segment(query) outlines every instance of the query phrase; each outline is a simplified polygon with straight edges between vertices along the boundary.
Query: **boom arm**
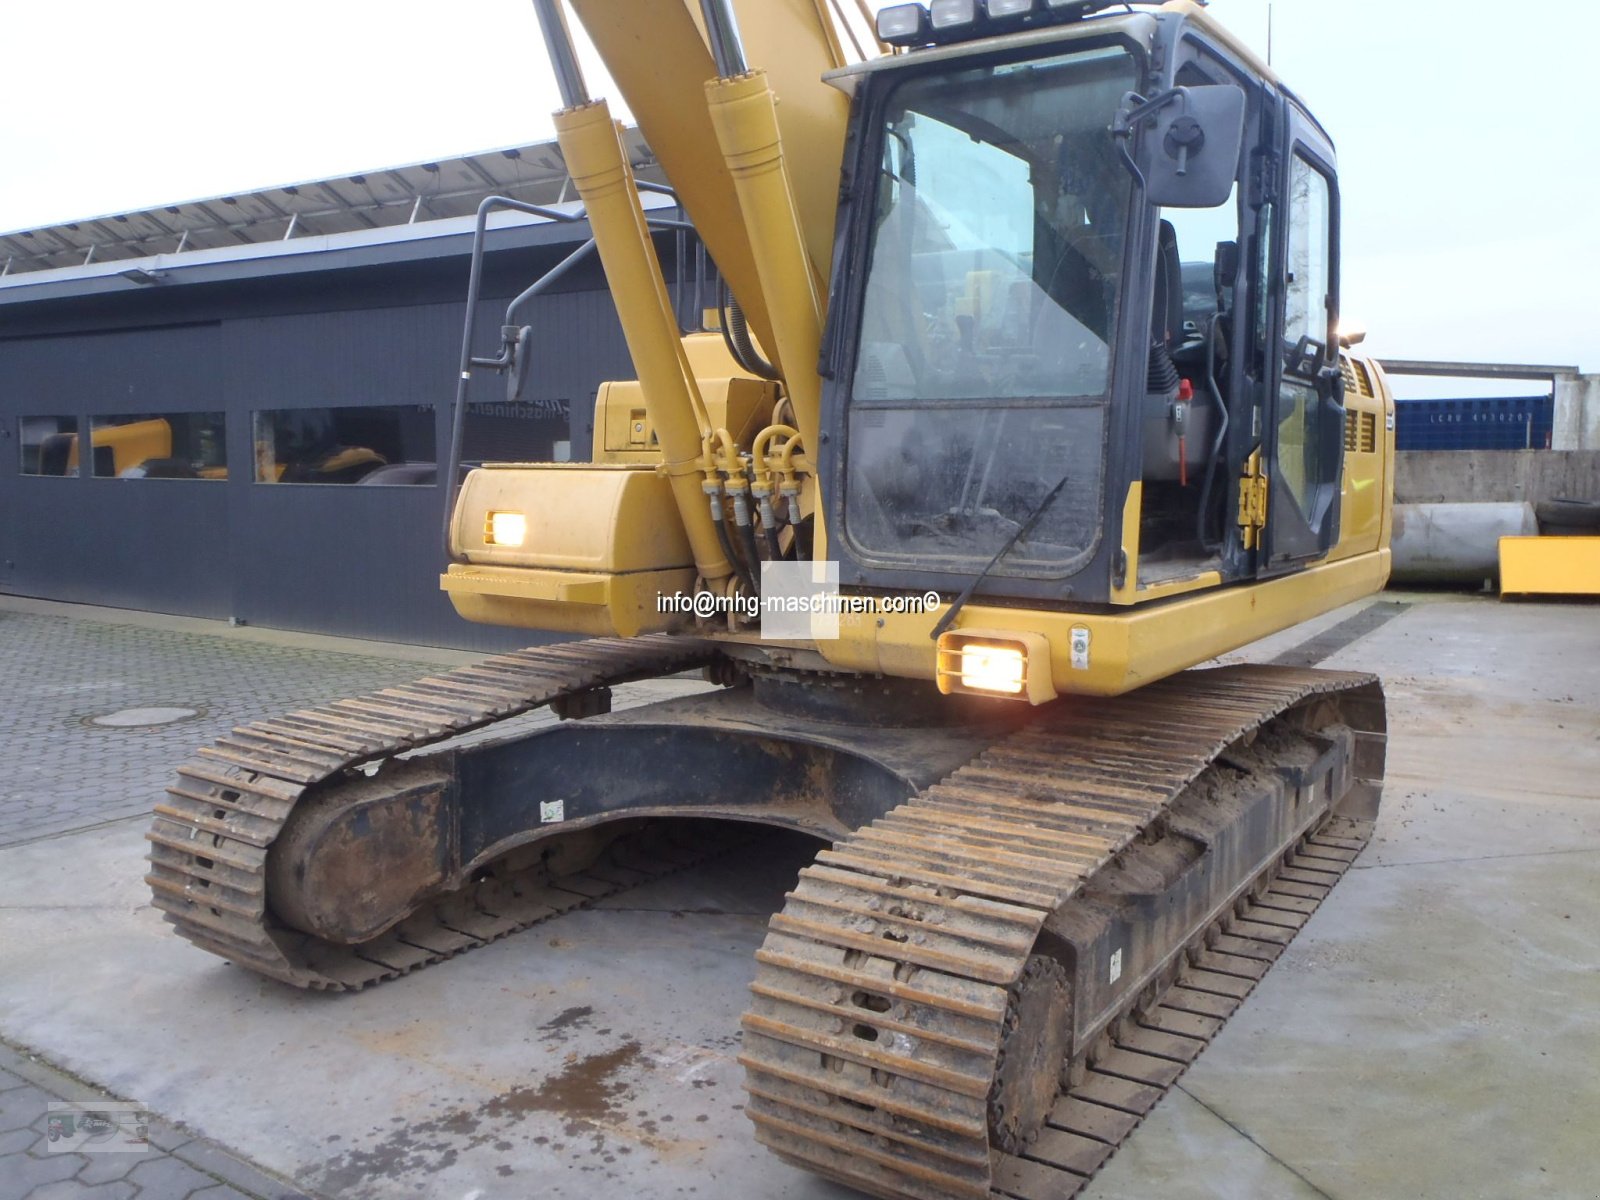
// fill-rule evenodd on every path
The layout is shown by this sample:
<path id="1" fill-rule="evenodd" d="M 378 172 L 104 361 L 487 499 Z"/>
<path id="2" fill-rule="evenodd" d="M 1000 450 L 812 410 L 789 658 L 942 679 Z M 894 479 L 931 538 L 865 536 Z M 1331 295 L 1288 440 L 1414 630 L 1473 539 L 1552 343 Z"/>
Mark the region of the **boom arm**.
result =
<path id="1" fill-rule="evenodd" d="M 777 352 L 768 307 L 758 279 L 750 235 L 708 111 L 705 84 L 718 77 L 695 0 L 572 0 L 573 6 L 679 196 L 764 347 Z M 843 54 L 824 8 L 813 0 L 745 0 L 735 5 L 749 62 L 767 73 L 773 91 L 782 98 L 777 119 L 806 250 L 821 295 L 831 252 L 839 172 L 848 110 L 847 97 L 821 81 L 824 73 L 842 65 Z"/>

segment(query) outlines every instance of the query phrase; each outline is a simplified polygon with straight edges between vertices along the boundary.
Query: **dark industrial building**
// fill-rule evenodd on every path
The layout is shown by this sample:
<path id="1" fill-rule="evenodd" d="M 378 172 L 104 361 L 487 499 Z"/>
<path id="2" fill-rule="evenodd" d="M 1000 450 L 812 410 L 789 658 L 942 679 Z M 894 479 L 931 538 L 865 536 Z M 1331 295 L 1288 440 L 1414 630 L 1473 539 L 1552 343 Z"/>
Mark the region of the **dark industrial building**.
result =
<path id="1" fill-rule="evenodd" d="M 476 648 L 520 644 L 526 633 L 473 626 L 457 618 L 437 585 L 446 489 L 434 464 L 446 459 L 476 207 L 489 194 L 573 210 L 559 150 L 547 143 L 0 236 L 0 448 L 0 582 L 0 592 L 357 636 Z M 632 372 L 598 262 L 592 254 L 520 311 L 517 323 L 533 326 L 535 367 L 522 397 L 510 403 L 500 376 L 479 371 L 468 399 L 464 459 L 587 458 L 596 385 Z M 491 218 L 474 352 L 494 353 L 508 300 L 588 239 L 587 225 L 506 212 Z M 678 279 L 687 320 L 703 300 L 688 278 L 702 255 L 683 234 L 663 234 L 658 242 L 669 280 Z M 649 152 L 630 134 L 636 166 L 649 178 Z"/>

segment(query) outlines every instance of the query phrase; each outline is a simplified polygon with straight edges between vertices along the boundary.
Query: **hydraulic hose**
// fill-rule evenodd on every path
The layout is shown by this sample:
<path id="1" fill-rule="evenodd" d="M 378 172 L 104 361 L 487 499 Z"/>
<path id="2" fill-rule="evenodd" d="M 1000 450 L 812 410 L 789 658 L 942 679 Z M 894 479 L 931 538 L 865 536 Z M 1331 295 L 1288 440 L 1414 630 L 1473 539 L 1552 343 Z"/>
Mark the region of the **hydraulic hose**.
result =
<path id="1" fill-rule="evenodd" d="M 748 373 L 770 381 L 780 381 L 780 376 L 775 367 L 764 359 L 756 349 L 750 336 L 747 319 L 736 298 L 732 296 L 725 282 L 719 285 L 719 312 L 725 345 L 737 364 Z"/>
<path id="2" fill-rule="evenodd" d="M 735 551 L 727 527 L 725 514 L 719 497 L 712 496 L 711 501 L 713 513 L 713 521 L 723 553 L 733 568 L 740 581 L 751 595 L 757 594 L 750 570 Z"/>

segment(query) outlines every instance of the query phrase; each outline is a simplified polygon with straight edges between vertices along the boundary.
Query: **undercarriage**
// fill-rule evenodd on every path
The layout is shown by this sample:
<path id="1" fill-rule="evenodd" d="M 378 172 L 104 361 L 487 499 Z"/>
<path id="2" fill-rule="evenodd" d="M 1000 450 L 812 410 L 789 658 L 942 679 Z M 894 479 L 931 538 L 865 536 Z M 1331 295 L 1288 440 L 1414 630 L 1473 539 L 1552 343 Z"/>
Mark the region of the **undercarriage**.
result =
<path id="1" fill-rule="evenodd" d="M 917 682 L 751 668 L 723 657 L 713 642 L 658 637 L 591 641 L 525 650 L 398 687 L 240 727 L 182 768 L 149 833 L 154 900 L 185 938 L 233 963 L 300 987 L 348 991 L 398 976 L 727 849 L 751 823 L 795 828 L 826 844 L 771 922 L 743 1027 L 743 1061 L 758 1138 L 786 1159 L 881 1197 L 1068 1196 L 1090 1176 L 1196 1056 L 1365 844 L 1376 811 L 1385 749 L 1382 693 L 1372 677 L 1254 666 L 1190 671 L 1114 700 L 1068 697 L 1039 710 L 1011 704 L 931 705 Z M 702 669 L 723 688 L 611 713 L 612 685 Z M 496 735 L 503 723 L 547 705 L 567 721 Z"/>

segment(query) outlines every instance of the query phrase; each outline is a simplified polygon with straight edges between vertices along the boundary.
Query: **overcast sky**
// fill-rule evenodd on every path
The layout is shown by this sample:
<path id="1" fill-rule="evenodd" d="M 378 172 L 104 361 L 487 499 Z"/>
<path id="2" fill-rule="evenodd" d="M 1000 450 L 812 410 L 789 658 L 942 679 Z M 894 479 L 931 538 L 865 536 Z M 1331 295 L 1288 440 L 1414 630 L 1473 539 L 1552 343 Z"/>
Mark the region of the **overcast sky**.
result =
<path id="1" fill-rule="evenodd" d="M 6 64 L 0 71 L 0 229 L 11 230 L 540 140 L 556 100 L 529 0 L 304 0 L 267 6 L 200 0 L 13 0 L 5 6 Z M 1600 152 L 1587 59 L 1600 40 L 1600 1 L 1567 0 L 1521 9 L 1488 0 L 1277 0 L 1273 5 L 1272 63 L 1332 132 L 1338 144 L 1344 211 L 1344 314 L 1371 331 L 1366 348 L 1380 356 L 1573 364 L 1600 371 L 1594 332 L 1600 247 Z M 1265 56 L 1268 0 L 1214 0 L 1212 12 Z M 593 90 L 606 86 L 591 58 Z"/>

